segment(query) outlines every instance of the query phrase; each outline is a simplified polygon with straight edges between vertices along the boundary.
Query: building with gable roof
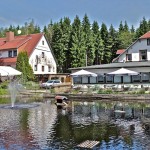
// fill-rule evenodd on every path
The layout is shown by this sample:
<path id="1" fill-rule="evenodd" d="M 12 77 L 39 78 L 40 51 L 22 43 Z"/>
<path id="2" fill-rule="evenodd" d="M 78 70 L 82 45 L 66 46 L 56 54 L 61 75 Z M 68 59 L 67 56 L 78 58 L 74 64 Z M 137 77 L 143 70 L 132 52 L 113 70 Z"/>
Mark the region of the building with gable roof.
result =
<path id="1" fill-rule="evenodd" d="M 43 33 L 39 33 L 27 35 L 14 36 L 14 33 L 10 31 L 6 33 L 6 37 L 2 38 L 0 38 L 0 65 L 3 66 L 10 66 L 14 68 L 16 67 L 17 55 L 20 53 L 18 52 L 27 51 L 28 56 L 29 58 L 29 62 L 32 68 L 35 75 L 40 76 L 47 76 L 47 80 L 50 74 L 56 74 L 57 72 L 57 67 L 56 60 L 53 53 L 51 48 L 45 37 Z"/>
<path id="2" fill-rule="evenodd" d="M 122 83 L 126 84 L 130 83 L 134 84 L 135 83 L 150 83 L 150 32 L 147 32 L 130 45 L 127 49 L 123 50 L 118 50 L 117 53 L 118 54 L 117 58 L 114 59 L 112 63 L 108 64 L 95 65 L 91 66 L 82 67 L 74 68 L 70 68 L 71 72 L 73 73 L 79 70 L 84 69 L 91 72 L 95 73 L 99 76 L 95 77 L 78 77 L 74 78 L 75 83 L 84 83 L 86 84 L 91 83 L 98 84 L 96 83 L 109 84 L 118 84 Z M 112 75 L 114 76 L 108 74 L 121 68 L 125 68 L 130 70 L 135 71 L 139 73 L 138 75 L 122 76 Z"/>

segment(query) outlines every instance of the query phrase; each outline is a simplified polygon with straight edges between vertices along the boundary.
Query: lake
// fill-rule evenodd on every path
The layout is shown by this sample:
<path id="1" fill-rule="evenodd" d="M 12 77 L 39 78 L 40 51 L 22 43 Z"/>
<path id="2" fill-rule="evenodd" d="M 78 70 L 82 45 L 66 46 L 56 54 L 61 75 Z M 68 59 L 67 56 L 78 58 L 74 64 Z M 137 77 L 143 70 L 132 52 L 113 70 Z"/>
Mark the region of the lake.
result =
<path id="1" fill-rule="evenodd" d="M 91 141 L 98 141 L 98 144 L 91 149 L 98 150 L 142 150 L 146 150 L 150 149 L 150 104 L 134 102 L 132 102 L 106 101 L 95 101 L 91 102 L 83 101 L 82 102 L 76 101 L 72 101 L 67 108 L 58 109 L 54 103 L 54 100 L 43 100 L 43 102 L 34 102 L 38 105 L 32 108 L 16 109 L 12 109 L 0 108 L 0 149 L 5 150 L 5 149 L 26 150 L 26 149 L 30 150 L 71 150 L 88 149 L 79 147 L 79 143 L 80 144 L 88 140 Z"/>

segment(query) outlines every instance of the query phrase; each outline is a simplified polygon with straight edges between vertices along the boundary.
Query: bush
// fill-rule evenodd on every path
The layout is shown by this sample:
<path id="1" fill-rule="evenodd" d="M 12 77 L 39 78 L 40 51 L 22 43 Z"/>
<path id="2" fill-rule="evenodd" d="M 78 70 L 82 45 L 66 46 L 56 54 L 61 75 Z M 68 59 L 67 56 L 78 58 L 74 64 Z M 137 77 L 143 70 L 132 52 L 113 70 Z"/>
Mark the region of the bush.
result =
<path id="1" fill-rule="evenodd" d="M 145 94 L 145 89 L 141 89 L 136 93 L 141 94 Z"/>
<path id="2" fill-rule="evenodd" d="M 5 81 L 0 84 L 0 88 L 5 89 L 9 88 L 8 87 L 8 83 L 10 82 L 7 81 Z"/>
<path id="3" fill-rule="evenodd" d="M 3 95 L 8 94 L 8 90 L 6 89 L 4 89 L 0 88 L 0 95 Z"/>
<path id="4" fill-rule="evenodd" d="M 99 89 L 98 92 L 98 94 L 109 94 L 113 93 L 112 89 Z"/>

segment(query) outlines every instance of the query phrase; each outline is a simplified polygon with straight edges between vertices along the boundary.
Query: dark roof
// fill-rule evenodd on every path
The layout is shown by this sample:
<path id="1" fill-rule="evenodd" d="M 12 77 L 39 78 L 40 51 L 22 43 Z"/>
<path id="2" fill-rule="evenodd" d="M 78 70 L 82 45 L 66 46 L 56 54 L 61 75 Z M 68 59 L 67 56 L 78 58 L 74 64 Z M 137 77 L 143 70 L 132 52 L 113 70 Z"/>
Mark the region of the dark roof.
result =
<path id="1" fill-rule="evenodd" d="M 119 68 L 123 67 L 128 68 L 135 67 L 133 68 L 138 67 L 150 67 L 150 61 L 143 61 L 139 62 L 127 62 L 123 63 L 123 62 L 114 63 L 106 64 L 96 65 L 84 67 L 72 68 L 70 68 L 70 70 L 85 69 L 102 69 L 115 68 Z"/>

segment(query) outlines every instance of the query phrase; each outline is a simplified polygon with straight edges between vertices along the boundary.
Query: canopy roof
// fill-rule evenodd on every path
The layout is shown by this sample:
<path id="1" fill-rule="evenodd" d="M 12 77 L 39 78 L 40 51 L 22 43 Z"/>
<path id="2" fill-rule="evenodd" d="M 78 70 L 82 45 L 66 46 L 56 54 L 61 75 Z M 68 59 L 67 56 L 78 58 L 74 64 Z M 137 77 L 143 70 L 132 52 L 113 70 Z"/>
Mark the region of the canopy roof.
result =
<path id="1" fill-rule="evenodd" d="M 78 71 L 69 75 L 73 76 L 91 76 L 96 77 L 98 75 L 96 74 L 88 71 L 81 69 L 83 70 Z"/>
<path id="2" fill-rule="evenodd" d="M 118 75 L 137 75 L 139 73 L 137 72 L 123 68 L 121 68 L 117 70 L 109 73 L 107 74 Z"/>
<path id="3" fill-rule="evenodd" d="M 20 75 L 23 74 L 19 71 L 11 67 L 7 66 L 0 66 L 0 76 L 11 76 Z"/>

